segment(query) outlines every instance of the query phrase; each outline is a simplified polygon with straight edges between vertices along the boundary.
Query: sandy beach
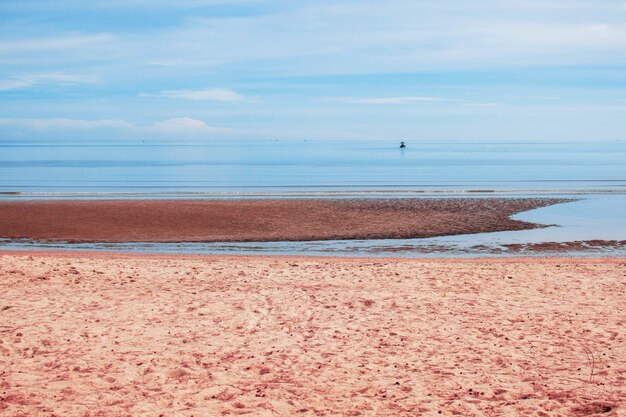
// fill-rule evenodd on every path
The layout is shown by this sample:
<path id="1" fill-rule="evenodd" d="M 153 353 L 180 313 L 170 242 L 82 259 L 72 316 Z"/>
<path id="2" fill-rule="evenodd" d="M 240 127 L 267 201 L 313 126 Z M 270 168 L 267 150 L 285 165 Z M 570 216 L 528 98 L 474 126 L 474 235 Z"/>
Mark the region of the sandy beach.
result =
<path id="1" fill-rule="evenodd" d="M 205 200 L 201 201 L 171 200 L 95 201 L 48 201 L 0 202 L 0 238 L 80 242 L 182 242 L 281 241 L 347 239 L 413 238 L 536 228 L 535 224 L 509 219 L 513 214 L 566 201 L 562 199 L 534 198 L 467 198 L 445 199 L 426 198 L 422 199 L 302 200 Z"/>
<path id="2" fill-rule="evenodd" d="M 0 253 L 0 334 L 0 416 L 208 416 L 221 415 L 410 416 L 421 415 L 502 416 L 559 416 L 624 415 L 626 386 L 626 259 L 559 259 L 393 260 L 268 257 L 153 256 L 95 253 L 4 253 Z"/>
<path id="3" fill-rule="evenodd" d="M 261 0 L 100 1 L 0 0 L 0 417 L 292 417 L 626 417 L 626 1 L 295 1 Z"/>

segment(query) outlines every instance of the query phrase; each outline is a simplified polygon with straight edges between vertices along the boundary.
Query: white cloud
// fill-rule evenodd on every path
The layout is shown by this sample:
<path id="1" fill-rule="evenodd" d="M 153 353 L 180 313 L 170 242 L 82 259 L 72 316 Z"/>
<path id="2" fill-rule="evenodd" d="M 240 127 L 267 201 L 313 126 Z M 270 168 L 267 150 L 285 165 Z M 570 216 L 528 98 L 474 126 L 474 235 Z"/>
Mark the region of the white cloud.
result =
<path id="1" fill-rule="evenodd" d="M 20 118 L 0 118 L 0 126 L 10 127 L 14 127 L 31 130 L 38 131 L 69 130 L 83 130 L 109 128 L 124 129 L 133 129 L 135 126 L 125 121 L 104 119 L 105 120 L 81 120 L 64 118 L 44 119 Z"/>
<path id="2" fill-rule="evenodd" d="M 599 18 L 585 17 L 562 18 L 569 6 L 563 1 L 545 11 L 545 16 L 538 11 L 543 7 L 540 2 L 530 2 L 526 5 L 490 7 L 483 2 L 470 6 L 456 2 L 451 6 L 440 6 L 411 1 L 399 1 L 392 4 L 363 1 L 357 9 L 352 2 L 314 2 L 275 14 L 251 18 L 199 18 L 188 21 L 186 26 L 170 31 L 158 48 L 158 57 L 149 48 L 144 62 L 165 62 L 191 71 L 195 68 L 214 68 L 224 65 L 234 65 L 243 69 L 254 67 L 260 71 L 283 75 L 301 75 L 388 72 L 407 72 L 424 70 L 476 68 L 497 68 L 515 65 L 562 65 L 614 62 L 626 53 L 626 28 L 619 23 L 605 20 L 600 13 Z M 574 8 L 573 13 L 583 13 Z"/>
<path id="3" fill-rule="evenodd" d="M 123 137 L 134 138 L 138 136 L 145 137 L 149 139 L 162 137 L 175 138 L 210 137 L 219 134 L 225 134 L 232 131 L 228 128 L 209 126 L 203 121 L 187 117 L 167 119 L 150 125 L 138 125 L 122 120 L 113 119 L 85 120 L 61 118 L 49 119 L 15 118 L 0 118 L 0 126 L 6 130 L 10 129 L 20 131 L 57 134 L 61 132 L 78 133 L 100 137 L 112 131 Z"/>
<path id="4" fill-rule="evenodd" d="M 332 99 L 334 101 L 353 104 L 407 104 L 430 103 L 447 101 L 447 99 L 437 97 L 419 96 L 400 96 L 396 97 L 367 97 L 363 98 L 351 97 L 343 97 Z"/>
<path id="5" fill-rule="evenodd" d="M 486 108 L 500 107 L 503 105 L 502 103 L 492 102 L 463 102 L 458 104 L 465 107 Z"/>
<path id="6" fill-rule="evenodd" d="M 221 133 L 225 133 L 231 130 L 226 128 L 209 126 L 204 122 L 200 120 L 187 117 L 182 117 L 180 118 L 175 118 L 154 124 L 154 125 L 148 128 L 148 130 L 159 133 L 171 135 L 182 134 L 194 136 L 199 135 Z"/>
<path id="7" fill-rule="evenodd" d="M 128 10 L 128 8 L 154 10 L 165 10 L 181 8 L 192 8 L 226 4 L 251 3 L 259 2 L 259 0 L 179 0 L 175 2 L 168 0 L 118 0 L 96 1 L 87 4 L 73 0 L 57 0 L 53 2 L 46 0 L 4 0 L 0 5 L 0 10 L 4 9 L 22 11 L 39 10 L 60 10 L 65 12 L 68 10 L 78 10 L 87 8 L 89 10 L 98 10 L 117 9 Z"/>
<path id="8" fill-rule="evenodd" d="M 393 2 L 336 0 L 311 2 L 277 8 L 271 14 L 209 17 L 202 13 L 186 15 L 184 19 L 171 19 L 176 24 L 114 32 L 115 36 L 104 33 L 72 33 L 59 36 L 23 38 L 8 31 L 0 40 L 0 58 L 6 55 L 18 64 L 102 63 L 94 71 L 106 72 L 110 78 L 151 77 L 185 76 L 206 77 L 224 69 L 232 74 L 255 72 L 259 74 L 299 75 L 426 71 L 442 69 L 451 70 L 495 68 L 519 65 L 556 65 L 621 63 L 626 55 L 626 27 L 614 18 L 616 3 L 609 7 L 604 2 L 516 0 L 500 3 L 485 1 L 417 2 L 413 0 L 398 0 Z M 217 94 L 214 90 L 170 90 L 161 92 L 166 97 L 193 100 L 238 101 L 241 97 Z M 141 5 L 154 3 L 146 0 L 137 0 Z M 178 3 L 157 2 L 179 7 Z M 96 7 L 78 5 L 78 9 Z M 119 29 L 112 25 L 111 32 Z"/>
<path id="9" fill-rule="evenodd" d="M 38 74 L 30 74 L 3 80 L 0 80 L 0 91 L 5 91 L 26 88 L 38 85 L 52 84 L 57 85 L 72 85 L 92 83 L 97 81 L 97 77 L 77 75 L 62 73 L 42 73 Z"/>
<path id="10" fill-rule="evenodd" d="M 179 90 L 168 90 L 155 94 L 142 94 L 142 96 L 152 96 L 176 99 L 203 101 L 211 101 L 230 102 L 241 101 L 245 98 L 243 96 L 231 90 L 218 88 L 216 89 Z"/>
<path id="11" fill-rule="evenodd" d="M 28 82 L 24 80 L 20 79 L 6 79 L 4 80 L 0 80 L 0 91 L 5 91 L 18 89 L 30 86 L 31 84 Z"/>
<path id="12" fill-rule="evenodd" d="M 109 34 L 73 34 L 59 37 L 31 38 L 32 39 L 13 39 L 0 42 L 0 56 L 13 53 L 33 52 L 51 50 L 60 50 L 88 48 L 111 42 L 116 38 Z"/>

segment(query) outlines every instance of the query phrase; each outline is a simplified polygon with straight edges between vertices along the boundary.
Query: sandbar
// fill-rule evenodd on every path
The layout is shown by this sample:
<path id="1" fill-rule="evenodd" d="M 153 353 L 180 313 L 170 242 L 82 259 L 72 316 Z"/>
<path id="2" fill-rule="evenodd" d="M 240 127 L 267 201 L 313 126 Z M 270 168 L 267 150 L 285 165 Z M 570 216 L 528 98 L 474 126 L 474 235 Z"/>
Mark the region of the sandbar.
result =
<path id="1" fill-rule="evenodd" d="M 417 199 L 288 200 L 204 200 L 200 201 L 180 200 L 84 201 L 42 201 L 0 202 L 0 238 L 76 242 L 180 242 L 291 241 L 354 239 L 417 238 L 474 233 L 530 229 L 539 225 L 510 219 L 513 214 L 570 200 L 543 198 L 451 198 L 447 199 L 421 198 Z"/>

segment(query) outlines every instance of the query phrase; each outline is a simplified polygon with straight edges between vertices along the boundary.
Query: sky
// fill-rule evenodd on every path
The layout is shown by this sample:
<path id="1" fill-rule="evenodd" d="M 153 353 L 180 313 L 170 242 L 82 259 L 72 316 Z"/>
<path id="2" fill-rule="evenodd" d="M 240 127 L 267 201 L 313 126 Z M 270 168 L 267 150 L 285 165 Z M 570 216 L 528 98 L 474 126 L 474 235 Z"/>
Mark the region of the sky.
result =
<path id="1" fill-rule="evenodd" d="M 439 1 L 301 0 L 105 0 L 1 0 L 0 5 L 0 140 L 118 140 L 125 139 L 212 140 L 265 139 L 479 140 L 518 141 L 525 140 L 626 140 L 626 1 L 529 0 L 443 0 Z"/>

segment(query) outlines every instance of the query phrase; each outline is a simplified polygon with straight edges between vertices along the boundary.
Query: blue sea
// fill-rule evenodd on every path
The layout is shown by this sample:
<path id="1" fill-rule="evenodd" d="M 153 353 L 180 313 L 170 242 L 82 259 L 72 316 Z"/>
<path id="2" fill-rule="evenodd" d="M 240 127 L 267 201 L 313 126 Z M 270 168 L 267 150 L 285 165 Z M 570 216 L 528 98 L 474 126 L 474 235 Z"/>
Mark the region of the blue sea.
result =
<path id="1" fill-rule="evenodd" d="M 440 238 L 361 242 L 357 241 L 243 244 L 149 244 L 112 247 L 117 250 L 214 253 L 286 253 L 355 255 L 390 254 L 394 256 L 424 256 L 424 245 L 464 248 L 446 254 L 466 255 L 468 246 L 500 245 L 504 242 L 563 241 L 601 239 L 626 240 L 626 141 L 550 142 L 466 142 L 437 142 L 406 140 L 407 149 L 400 149 L 397 141 L 311 140 L 234 140 L 191 142 L 146 140 L 121 141 L 0 141 L 0 201 L 38 199 L 91 199 L 168 198 L 200 199 L 223 198 L 357 198 L 399 197 L 408 198 L 440 197 L 549 196 L 575 198 L 575 202 L 522 213 L 517 217 L 554 226 L 533 231 Z M 0 247 L 36 248 L 33 242 L 9 242 L 0 240 Z M 111 245 L 91 245 L 85 249 L 108 249 Z"/>
<path id="2" fill-rule="evenodd" d="M 555 142 L 551 143 L 467 142 L 447 142 L 407 141 L 408 147 L 400 150 L 397 141 L 339 141 L 239 140 L 195 142 L 115 141 L 106 142 L 72 141 L 49 142 L 0 140 L 0 193 L 19 193 L 20 198 L 63 196 L 94 198 L 141 197 L 186 197 L 323 194 L 343 193 L 347 195 L 363 193 L 451 193 L 485 191 L 532 193 L 621 193 L 626 191 L 626 141 L 612 142 Z"/>

